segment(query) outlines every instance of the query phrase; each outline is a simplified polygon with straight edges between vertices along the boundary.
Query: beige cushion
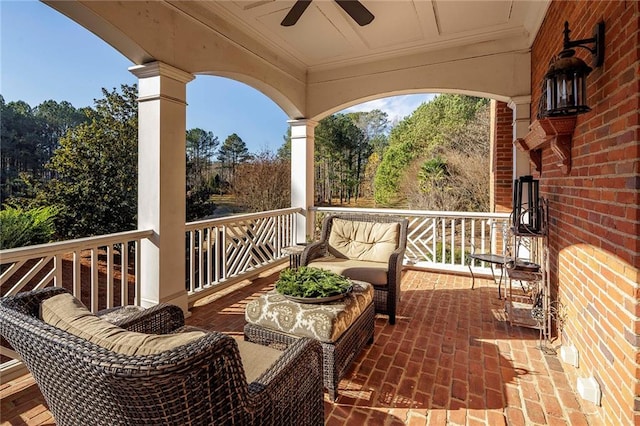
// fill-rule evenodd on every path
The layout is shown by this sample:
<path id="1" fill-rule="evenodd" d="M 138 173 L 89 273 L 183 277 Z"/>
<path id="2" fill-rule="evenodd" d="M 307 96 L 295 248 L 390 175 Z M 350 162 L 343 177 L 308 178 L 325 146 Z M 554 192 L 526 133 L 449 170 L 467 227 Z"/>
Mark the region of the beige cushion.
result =
<path id="1" fill-rule="evenodd" d="M 282 352 L 273 348 L 245 341 L 240 337 L 233 336 L 237 343 L 241 359 L 244 369 L 247 381 L 250 383 L 254 381 L 267 370 L 279 359 L 282 354 Z"/>
<path id="2" fill-rule="evenodd" d="M 205 332 L 199 331 L 161 335 L 147 334 L 135 332 L 131 332 L 116 326 L 94 315 L 78 300 L 70 294 L 64 293 L 47 299 L 40 304 L 40 318 L 47 323 L 109 350 L 126 355 L 154 355 L 187 344 L 205 335 Z"/>
<path id="3" fill-rule="evenodd" d="M 329 251 L 334 257 L 342 258 L 376 262 L 387 263 L 392 253 L 398 246 L 400 227 L 400 223 L 377 223 L 356 221 L 333 218 L 331 230 L 329 237 Z"/>
<path id="4" fill-rule="evenodd" d="M 378 286 L 388 285 L 388 263 L 384 263 L 328 257 L 326 258 L 317 258 L 310 262 L 307 266 L 311 267 L 324 269 L 347 277 L 353 280 L 365 281 Z"/>

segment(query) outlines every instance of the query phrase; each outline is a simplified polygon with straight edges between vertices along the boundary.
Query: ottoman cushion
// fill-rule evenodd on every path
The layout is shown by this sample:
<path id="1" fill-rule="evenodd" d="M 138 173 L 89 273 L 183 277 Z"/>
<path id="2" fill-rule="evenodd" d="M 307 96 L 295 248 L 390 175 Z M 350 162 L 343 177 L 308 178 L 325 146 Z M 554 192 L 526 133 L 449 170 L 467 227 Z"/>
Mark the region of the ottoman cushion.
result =
<path id="1" fill-rule="evenodd" d="M 350 294 L 341 300 L 319 304 L 306 304 L 292 301 L 273 290 L 249 302 L 246 307 L 245 318 L 250 323 L 296 336 L 313 338 L 323 342 L 335 342 L 364 311 L 373 299 L 373 288 L 369 283 L 354 281 L 353 290 Z"/>

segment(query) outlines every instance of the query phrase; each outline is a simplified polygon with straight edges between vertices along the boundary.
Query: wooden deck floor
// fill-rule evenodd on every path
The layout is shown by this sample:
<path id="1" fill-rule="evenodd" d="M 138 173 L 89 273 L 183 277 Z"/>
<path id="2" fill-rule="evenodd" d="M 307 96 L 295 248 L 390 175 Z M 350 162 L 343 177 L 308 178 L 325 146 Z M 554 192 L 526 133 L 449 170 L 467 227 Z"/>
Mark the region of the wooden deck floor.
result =
<path id="1" fill-rule="evenodd" d="M 325 420 L 327 425 L 363 424 L 372 425 L 598 425 L 602 424 L 597 407 L 580 399 L 571 386 L 576 383 L 573 368 L 561 363 L 558 356 L 544 353 L 538 348 L 538 334 L 535 330 L 509 326 L 504 317 L 503 302 L 498 299 L 495 286 L 489 280 L 476 280 L 476 290 L 470 290 L 471 281 L 468 277 L 409 270 L 402 280 L 402 299 L 396 324 L 392 327 L 384 316 L 376 316 L 375 342 L 360 354 L 346 378 L 341 381 L 338 400 L 332 404 L 325 395 Z M 279 271 L 273 270 L 260 278 L 198 303 L 187 320 L 188 324 L 221 331 L 240 336 L 244 325 L 244 308 L 247 301 L 271 287 Z M 50 425 L 55 424 L 32 377 L 28 375 L 0 387 L 1 408 L 0 421 L 2 425 Z"/>

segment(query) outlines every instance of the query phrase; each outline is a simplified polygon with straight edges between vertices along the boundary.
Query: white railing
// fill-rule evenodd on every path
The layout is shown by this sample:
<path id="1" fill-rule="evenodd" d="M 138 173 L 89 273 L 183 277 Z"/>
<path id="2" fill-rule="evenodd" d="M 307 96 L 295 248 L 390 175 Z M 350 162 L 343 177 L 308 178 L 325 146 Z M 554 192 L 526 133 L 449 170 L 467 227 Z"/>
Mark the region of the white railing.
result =
<path id="1" fill-rule="evenodd" d="M 140 241 L 153 235 L 151 230 L 127 232 L 42 245 L 0 251 L 0 295 L 5 296 L 50 285 L 68 288 L 93 311 L 125 304 L 139 304 L 139 273 Z M 296 226 L 295 216 L 302 213 L 302 209 L 290 208 L 278 210 L 233 216 L 189 223 L 185 224 L 186 238 L 186 287 L 191 302 L 211 290 L 218 289 L 252 276 L 286 259 L 281 248 L 295 244 Z M 509 215 L 502 213 L 444 212 L 411 210 L 314 207 L 310 218 L 318 232 L 322 216 L 331 212 L 346 212 L 362 214 L 384 214 L 409 218 L 409 225 L 405 264 L 439 270 L 464 272 L 468 270 L 468 252 L 481 252 L 504 253 L 503 231 L 507 225 Z M 474 271 L 480 273 L 491 272 L 487 264 L 473 264 Z"/>
<path id="2" fill-rule="evenodd" d="M 245 214 L 194 222 L 186 224 L 187 249 L 186 258 L 186 269 L 187 287 L 190 301 L 194 301 L 205 293 L 222 288 L 258 273 L 287 258 L 282 252 L 282 248 L 295 244 L 296 226 L 295 216 L 303 211 L 298 208 L 283 209 L 249 214 Z"/>
<path id="3" fill-rule="evenodd" d="M 505 248 L 505 231 L 508 225 L 509 213 L 452 212 L 390 209 L 370 209 L 348 208 L 313 207 L 314 230 L 319 234 L 322 218 L 328 213 L 347 213 L 389 215 L 407 218 L 409 222 L 407 244 L 404 264 L 443 271 L 462 272 L 469 272 L 469 261 L 468 254 L 472 252 L 504 254 Z M 473 263 L 473 269 L 480 274 L 491 274 L 490 266 L 484 263 Z"/>
<path id="4" fill-rule="evenodd" d="M 140 241 L 152 237 L 153 230 L 140 230 L 0 251 L 0 295 L 7 296 L 23 291 L 52 286 L 65 287 L 93 311 L 125 304 L 139 305 L 140 289 Z M 185 224 L 186 238 L 186 287 L 190 303 L 210 293 L 256 275 L 288 259 L 281 249 L 296 243 L 296 215 L 303 213 L 298 207 L 278 210 L 233 216 L 189 223 Z M 323 216 L 332 212 L 393 215 L 409 219 L 408 238 L 404 264 L 443 271 L 468 272 L 468 253 L 472 251 L 502 253 L 504 246 L 503 230 L 507 226 L 509 214 L 378 209 L 328 208 L 310 208 L 317 234 Z M 490 274 L 490 270 L 487 264 L 473 264 L 474 272 Z M 1 348 L 1 354 L 15 359 L 18 355 L 7 348 Z M 6 374 L 4 363 L 0 367 L 0 371 Z"/>
<path id="5" fill-rule="evenodd" d="M 0 251 L 0 295 L 5 296 L 15 295 L 19 292 L 43 288 L 48 286 L 63 287 L 70 291 L 90 309 L 94 312 L 102 309 L 129 304 L 139 305 L 139 277 L 140 241 L 154 235 L 152 230 L 125 232 L 53 243 L 4 250 Z M 0 354 L 7 358 L 0 365 L 0 373 L 3 382 L 26 373 L 17 353 L 8 347 L 0 346 Z"/>
<path id="6" fill-rule="evenodd" d="M 44 288 L 48 286 L 65 287 L 81 300 L 94 312 L 106 308 L 127 304 L 139 304 L 139 275 L 138 270 L 140 251 L 140 241 L 154 235 L 152 230 L 137 230 L 106 235 L 12 249 L 0 251 L 0 287 L 2 296 L 14 295 L 21 291 Z"/>

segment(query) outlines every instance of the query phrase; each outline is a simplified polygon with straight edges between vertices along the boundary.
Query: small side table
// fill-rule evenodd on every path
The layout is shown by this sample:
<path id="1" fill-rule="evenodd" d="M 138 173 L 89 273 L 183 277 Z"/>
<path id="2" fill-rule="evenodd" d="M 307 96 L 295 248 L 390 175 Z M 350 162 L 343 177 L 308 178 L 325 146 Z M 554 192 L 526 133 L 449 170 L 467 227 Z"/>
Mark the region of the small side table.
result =
<path id="1" fill-rule="evenodd" d="M 475 282 L 475 278 L 472 267 L 473 261 L 477 260 L 488 263 L 490 265 L 494 282 L 494 283 L 498 284 L 498 291 L 499 299 L 501 299 L 501 285 L 504 275 L 504 265 L 512 259 L 507 256 L 489 253 L 479 253 L 477 254 L 469 254 L 470 261 L 468 265 L 471 273 L 472 279 L 472 289 L 474 289 Z M 494 265 L 500 268 L 501 272 L 499 280 L 496 279 L 496 275 Z"/>
<path id="2" fill-rule="evenodd" d="M 300 265 L 301 255 L 304 250 L 306 246 L 303 244 L 296 244 L 298 245 L 283 247 L 281 250 L 283 254 L 289 255 L 290 261 L 290 268 L 295 271 Z"/>

